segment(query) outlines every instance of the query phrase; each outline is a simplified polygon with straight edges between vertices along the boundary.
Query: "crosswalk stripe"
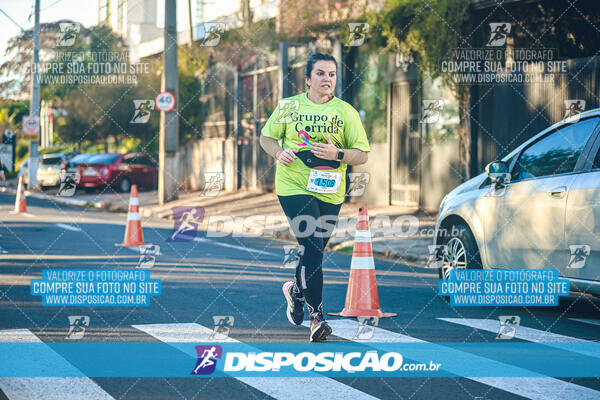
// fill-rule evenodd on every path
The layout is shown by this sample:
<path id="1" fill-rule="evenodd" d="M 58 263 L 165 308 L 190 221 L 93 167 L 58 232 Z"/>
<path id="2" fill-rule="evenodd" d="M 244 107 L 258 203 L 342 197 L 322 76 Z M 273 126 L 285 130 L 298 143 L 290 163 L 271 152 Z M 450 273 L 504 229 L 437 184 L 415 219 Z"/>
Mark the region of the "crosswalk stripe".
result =
<path id="1" fill-rule="evenodd" d="M 547 377 L 467 377 L 465 378 L 494 387 L 498 389 L 531 399 L 538 400 L 573 398 L 580 400 L 591 400 L 598 399 L 600 392 L 591 389 L 554 378 Z M 388 343 L 392 342 L 403 343 L 428 343 L 423 340 L 374 326 L 374 333 L 372 338 L 365 342 L 374 349 L 378 347 L 377 343 Z M 450 348 L 445 346 L 429 342 L 429 346 L 437 346 L 443 353 L 455 352 L 457 356 L 474 362 L 483 361 L 488 365 L 494 365 L 505 370 L 509 370 L 518 376 L 520 371 L 527 376 L 530 372 L 521 368 Z M 354 339 L 358 326 L 356 320 L 345 320 L 337 319 L 327 321 L 333 330 L 333 335 L 349 340 L 358 341 Z M 462 377 L 463 371 L 445 368 L 442 364 L 442 369 Z M 303 326 L 309 326 L 310 322 L 304 320 Z"/>
<path id="2" fill-rule="evenodd" d="M 598 326 L 600 326 L 600 321 L 596 320 L 587 319 L 575 318 L 570 318 L 568 319 L 572 320 L 588 324 Z"/>
<path id="3" fill-rule="evenodd" d="M 586 355 L 594 357 L 600 356 L 600 354 L 584 350 L 575 346 L 569 347 L 564 344 L 573 343 L 591 343 L 590 341 L 540 330 L 520 325 L 516 329 L 514 336 L 515 338 L 537 343 L 542 343 L 547 346 L 561 349 Z M 437 318 L 439 319 L 448 322 L 466 326 L 491 332 L 497 333 L 500 325 L 499 320 L 485 319 L 448 318 Z"/>
<path id="4" fill-rule="evenodd" d="M 240 377 L 234 378 L 276 399 L 295 400 L 303 400 L 315 398 L 329 398 L 354 400 L 355 399 L 375 400 L 377 398 L 330 378 L 319 376 L 314 377 L 262 377 L 258 378 Z M 214 331 L 197 323 L 175 323 L 173 324 L 149 324 L 132 326 L 166 343 L 173 342 L 210 342 L 209 337 Z M 226 340 L 218 340 L 222 342 L 241 343 L 231 337 Z M 261 351 L 248 344 L 247 351 Z"/>
<path id="5" fill-rule="evenodd" d="M 70 399 L 85 399 L 114 400 L 114 398 L 105 391 L 91 379 L 87 377 L 80 371 L 48 346 L 45 346 L 43 354 L 36 354 L 36 363 L 44 362 L 43 367 L 50 371 L 71 371 L 70 375 L 78 375 L 82 377 L 28 377 L 24 378 L 6 377 L 0 377 L 0 388 L 10 400 L 23 399 L 57 400 Z M 0 330 L 0 342 L 17 342 L 42 343 L 40 339 L 27 329 Z"/>
<path id="6" fill-rule="evenodd" d="M 56 223 L 55 225 L 61 228 L 72 231 L 80 232 L 83 230 L 77 227 L 66 224 L 60 223 Z"/>

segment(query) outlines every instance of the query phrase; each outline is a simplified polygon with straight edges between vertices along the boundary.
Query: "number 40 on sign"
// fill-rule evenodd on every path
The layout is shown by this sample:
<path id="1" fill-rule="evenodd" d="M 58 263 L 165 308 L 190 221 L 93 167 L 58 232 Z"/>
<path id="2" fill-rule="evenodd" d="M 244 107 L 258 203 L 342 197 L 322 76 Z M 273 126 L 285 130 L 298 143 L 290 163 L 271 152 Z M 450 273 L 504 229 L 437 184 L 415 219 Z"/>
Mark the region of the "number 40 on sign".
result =
<path id="1" fill-rule="evenodd" d="M 168 112 L 172 111 L 175 107 L 176 103 L 175 97 L 173 93 L 169 91 L 165 91 L 158 94 L 155 98 L 155 107 L 160 111 L 164 112 Z"/>

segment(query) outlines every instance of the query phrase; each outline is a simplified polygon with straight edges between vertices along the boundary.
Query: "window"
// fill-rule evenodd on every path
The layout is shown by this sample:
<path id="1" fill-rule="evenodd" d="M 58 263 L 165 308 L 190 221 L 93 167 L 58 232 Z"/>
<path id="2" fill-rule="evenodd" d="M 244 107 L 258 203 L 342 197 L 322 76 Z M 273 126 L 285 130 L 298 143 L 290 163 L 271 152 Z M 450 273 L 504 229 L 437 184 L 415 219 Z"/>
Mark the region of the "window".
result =
<path id="1" fill-rule="evenodd" d="M 43 158 L 41 164 L 44 165 L 57 165 L 61 164 L 62 160 L 62 158 L 60 157 L 50 157 L 48 158 Z"/>
<path id="2" fill-rule="evenodd" d="M 140 156 L 138 159 L 139 164 L 151 166 L 154 165 L 153 161 L 149 158 L 145 156 Z"/>
<path id="3" fill-rule="evenodd" d="M 520 180 L 566 173 L 573 171 L 579 157 L 598 122 L 598 118 L 590 118 L 574 124 L 566 126 L 554 132 L 533 144 L 524 151 L 515 165 L 513 172 L 513 181 L 520 181 Z"/>
<path id="4" fill-rule="evenodd" d="M 600 169 L 600 148 L 596 156 L 595 160 L 593 164 L 593 169 Z"/>
<path id="5" fill-rule="evenodd" d="M 108 154 L 98 154 L 100 155 L 95 155 L 90 157 L 87 161 L 88 164 L 110 164 L 114 162 L 118 157 L 118 155 Z"/>

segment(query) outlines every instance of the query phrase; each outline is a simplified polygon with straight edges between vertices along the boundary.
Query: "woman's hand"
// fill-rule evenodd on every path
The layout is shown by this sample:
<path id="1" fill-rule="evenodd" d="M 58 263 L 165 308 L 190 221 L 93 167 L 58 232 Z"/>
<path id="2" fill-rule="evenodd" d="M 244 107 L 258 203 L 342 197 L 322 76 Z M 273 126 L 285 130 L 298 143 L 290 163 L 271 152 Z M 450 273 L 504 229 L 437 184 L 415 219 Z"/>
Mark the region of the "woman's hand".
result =
<path id="1" fill-rule="evenodd" d="M 338 152 L 339 149 L 335 146 L 331 140 L 330 134 L 327 138 L 327 143 L 315 143 L 311 149 L 312 153 L 316 156 L 323 159 L 330 160 L 337 160 Z"/>
<path id="2" fill-rule="evenodd" d="M 283 150 L 279 150 L 276 154 L 276 158 L 280 163 L 284 164 L 288 164 L 294 161 L 296 156 L 295 157 L 295 153 L 299 150 L 291 149 L 287 149 Z"/>

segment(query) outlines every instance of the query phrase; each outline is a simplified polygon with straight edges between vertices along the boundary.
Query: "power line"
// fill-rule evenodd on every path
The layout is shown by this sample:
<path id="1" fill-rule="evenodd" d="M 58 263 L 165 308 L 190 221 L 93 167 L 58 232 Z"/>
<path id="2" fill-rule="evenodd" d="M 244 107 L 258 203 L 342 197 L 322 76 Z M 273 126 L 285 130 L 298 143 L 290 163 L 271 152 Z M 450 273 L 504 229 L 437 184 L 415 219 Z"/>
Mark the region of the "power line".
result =
<path id="1" fill-rule="evenodd" d="M 4 11 L 1 8 L 0 11 L 3 14 L 12 22 L 18 27 L 22 30 L 21 31 L 25 32 L 25 29 L 22 27 L 12 18 Z"/>

